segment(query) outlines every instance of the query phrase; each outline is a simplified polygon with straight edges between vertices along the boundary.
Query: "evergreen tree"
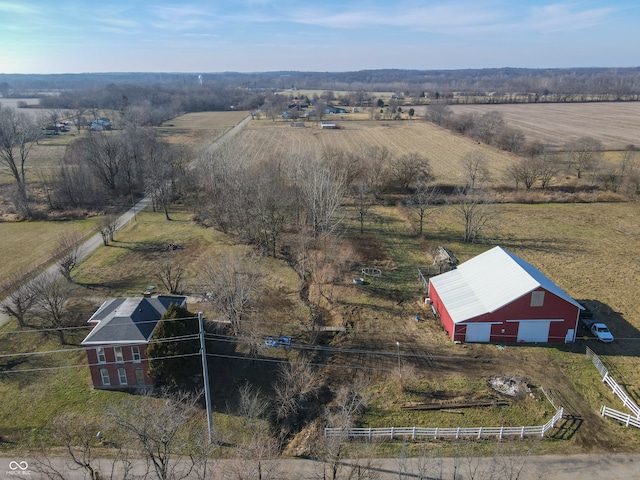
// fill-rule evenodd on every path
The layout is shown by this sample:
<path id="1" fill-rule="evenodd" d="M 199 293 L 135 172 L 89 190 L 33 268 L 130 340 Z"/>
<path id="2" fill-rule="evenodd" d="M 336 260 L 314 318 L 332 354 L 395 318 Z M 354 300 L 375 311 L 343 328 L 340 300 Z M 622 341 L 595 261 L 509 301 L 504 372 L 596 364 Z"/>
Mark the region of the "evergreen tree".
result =
<path id="1" fill-rule="evenodd" d="M 149 374 L 156 382 L 175 387 L 188 387 L 192 386 L 191 378 L 201 373 L 200 343 L 197 335 L 199 331 L 197 316 L 186 309 L 175 304 L 171 304 L 154 330 L 147 352 L 149 359 Z M 175 337 L 175 341 L 167 340 Z"/>

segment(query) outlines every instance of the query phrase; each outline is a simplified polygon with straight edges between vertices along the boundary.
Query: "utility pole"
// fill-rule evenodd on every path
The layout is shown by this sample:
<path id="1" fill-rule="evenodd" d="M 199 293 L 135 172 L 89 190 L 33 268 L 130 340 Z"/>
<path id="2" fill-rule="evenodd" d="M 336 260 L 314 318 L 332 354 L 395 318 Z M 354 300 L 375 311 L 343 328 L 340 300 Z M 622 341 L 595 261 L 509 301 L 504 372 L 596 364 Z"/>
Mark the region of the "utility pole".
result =
<path id="1" fill-rule="evenodd" d="M 204 388 L 206 405 L 208 426 L 209 438 L 210 443 L 213 443 L 214 435 L 212 416 L 212 412 L 209 381 L 205 342 L 205 337 L 203 323 L 203 313 L 198 311 L 199 331 L 200 339 L 203 374 Z"/>
<path id="2" fill-rule="evenodd" d="M 401 391 L 403 387 L 402 378 L 401 362 L 400 353 L 400 342 L 398 341 L 396 342 L 397 348 L 398 367 L 400 386 Z"/>

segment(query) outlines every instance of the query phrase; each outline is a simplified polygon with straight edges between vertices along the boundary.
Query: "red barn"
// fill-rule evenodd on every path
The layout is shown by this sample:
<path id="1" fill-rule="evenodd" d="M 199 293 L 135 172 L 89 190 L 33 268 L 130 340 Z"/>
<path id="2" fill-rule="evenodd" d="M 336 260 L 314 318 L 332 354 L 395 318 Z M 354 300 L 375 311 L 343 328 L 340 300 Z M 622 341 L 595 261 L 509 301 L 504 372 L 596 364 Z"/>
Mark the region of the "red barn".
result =
<path id="1" fill-rule="evenodd" d="M 532 265 L 500 247 L 495 247 L 461 264 L 454 270 L 429 278 L 429 297 L 435 311 L 440 317 L 446 331 L 454 341 L 473 342 L 575 342 L 579 312 L 584 308 Z"/>

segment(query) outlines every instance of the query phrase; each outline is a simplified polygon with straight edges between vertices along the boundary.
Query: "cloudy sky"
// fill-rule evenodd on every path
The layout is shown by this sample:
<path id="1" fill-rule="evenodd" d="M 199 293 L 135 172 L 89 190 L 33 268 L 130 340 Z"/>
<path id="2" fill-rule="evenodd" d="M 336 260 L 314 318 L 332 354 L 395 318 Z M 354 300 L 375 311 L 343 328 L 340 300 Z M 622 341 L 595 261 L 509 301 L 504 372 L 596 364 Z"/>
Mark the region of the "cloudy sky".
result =
<path id="1" fill-rule="evenodd" d="M 316 71 L 344 71 L 385 68 L 420 69 L 450 69 L 496 67 L 620 67 L 640 65 L 640 2 L 636 0 L 576 0 L 562 1 L 528 0 L 210 0 L 206 1 L 126 0 L 0 0 L 0 73 L 159 72 L 247 72 L 293 70 Z"/>

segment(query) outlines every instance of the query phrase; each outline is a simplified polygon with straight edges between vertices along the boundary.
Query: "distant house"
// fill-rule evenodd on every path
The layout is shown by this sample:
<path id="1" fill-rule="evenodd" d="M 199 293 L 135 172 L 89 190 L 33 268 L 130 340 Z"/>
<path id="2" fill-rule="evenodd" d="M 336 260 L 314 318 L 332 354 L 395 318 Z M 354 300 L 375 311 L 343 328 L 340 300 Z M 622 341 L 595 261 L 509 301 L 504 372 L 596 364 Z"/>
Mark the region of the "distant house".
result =
<path id="1" fill-rule="evenodd" d="M 111 130 L 112 126 L 110 120 L 104 117 L 102 117 L 91 121 L 90 126 L 89 125 L 90 130 L 96 131 Z"/>
<path id="2" fill-rule="evenodd" d="M 455 269 L 429 278 L 429 300 L 448 334 L 454 341 L 475 342 L 516 342 L 521 343 L 542 342 L 575 342 L 579 314 L 583 307 L 532 265 L 501 247 L 495 247 L 459 265 Z"/>
<path id="3" fill-rule="evenodd" d="M 85 347 L 94 388 L 120 390 L 145 390 L 153 387 L 154 382 L 148 375 L 148 358 L 146 354 L 147 346 L 158 322 L 171 304 L 186 306 L 186 296 L 159 296 L 153 297 L 146 295 L 138 298 L 117 298 L 104 302 L 88 321 L 94 327 L 81 344 Z"/>
<path id="4" fill-rule="evenodd" d="M 337 107 L 333 105 L 327 105 L 324 110 L 324 114 L 347 114 L 346 109 L 341 107 Z"/>

